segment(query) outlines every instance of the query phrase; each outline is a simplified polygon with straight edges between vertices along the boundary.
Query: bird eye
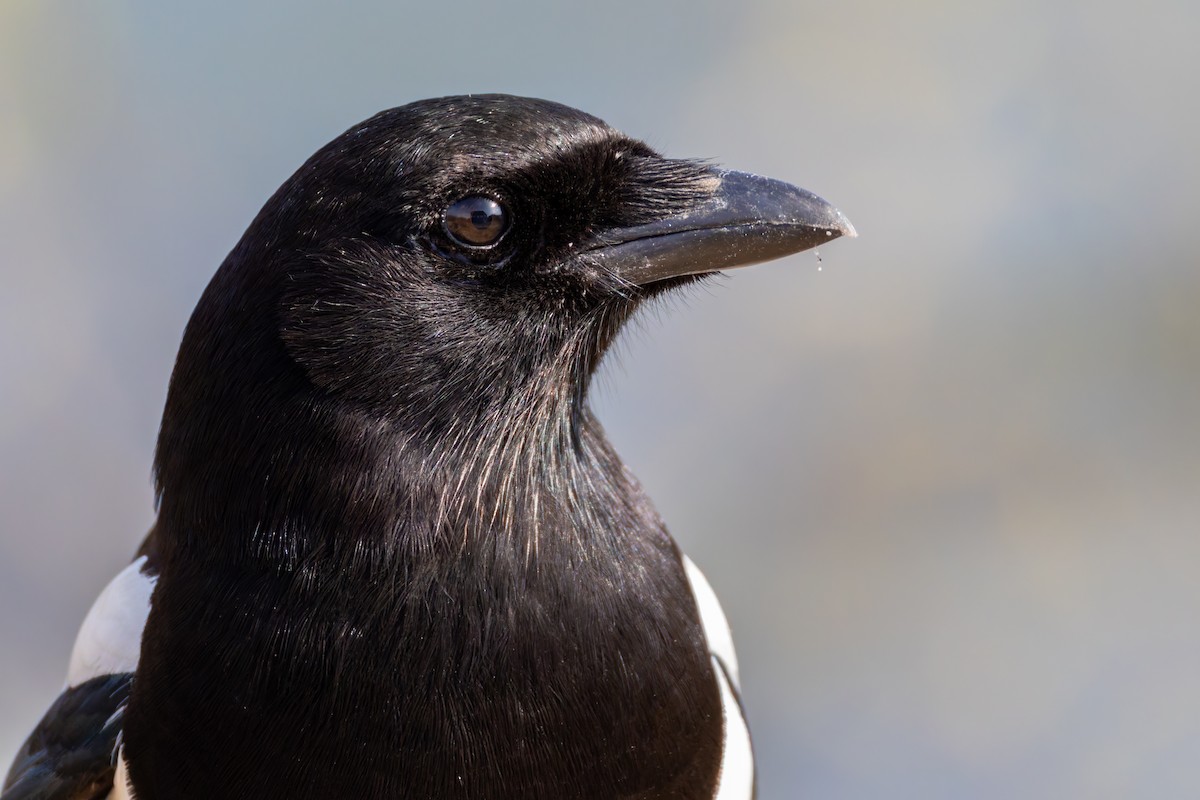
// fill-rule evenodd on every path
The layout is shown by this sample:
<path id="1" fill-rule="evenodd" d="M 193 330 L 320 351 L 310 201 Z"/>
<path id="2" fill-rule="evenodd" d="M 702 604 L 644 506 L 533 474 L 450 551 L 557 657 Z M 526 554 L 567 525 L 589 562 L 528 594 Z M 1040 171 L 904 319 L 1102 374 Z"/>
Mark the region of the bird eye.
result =
<path id="1" fill-rule="evenodd" d="M 489 246 L 497 242 L 508 229 L 509 220 L 506 211 L 497 201 L 485 196 L 470 196 L 461 199 L 447 207 L 443 215 L 443 228 L 453 241 L 461 245 L 476 248 Z"/>

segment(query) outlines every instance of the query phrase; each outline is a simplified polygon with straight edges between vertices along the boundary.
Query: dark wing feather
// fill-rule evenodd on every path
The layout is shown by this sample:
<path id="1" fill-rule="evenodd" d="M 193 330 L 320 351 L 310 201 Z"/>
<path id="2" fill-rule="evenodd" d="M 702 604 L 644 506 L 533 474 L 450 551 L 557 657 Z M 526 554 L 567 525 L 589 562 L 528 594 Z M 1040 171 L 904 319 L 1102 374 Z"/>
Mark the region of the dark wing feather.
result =
<path id="1" fill-rule="evenodd" d="M 98 800 L 107 796 L 112 787 L 115 768 L 115 753 L 124 705 L 129 695 L 132 673 L 97 677 L 63 692 L 47 712 L 20 750 L 8 774 L 0 800 Z"/>

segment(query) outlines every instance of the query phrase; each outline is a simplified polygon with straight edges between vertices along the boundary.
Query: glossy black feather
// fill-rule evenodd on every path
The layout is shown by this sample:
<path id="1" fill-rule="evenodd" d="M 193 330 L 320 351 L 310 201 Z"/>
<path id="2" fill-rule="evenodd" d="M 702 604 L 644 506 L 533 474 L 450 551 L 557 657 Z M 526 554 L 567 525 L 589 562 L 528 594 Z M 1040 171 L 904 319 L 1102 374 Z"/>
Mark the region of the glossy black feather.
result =
<path id="1" fill-rule="evenodd" d="M 115 764 L 116 743 L 121 726 L 121 707 L 128 699 L 132 675 L 124 674 L 98 677 L 62 693 L 21 747 L 4 783 L 3 800 L 93 800 L 106 797 L 112 787 Z"/>
<path id="2" fill-rule="evenodd" d="M 705 200 L 713 180 L 704 164 L 666 159 L 581 112 L 541 101 L 485 96 L 428 101 L 379 114 L 323 148 L 276 192 L 215 276 L 187 327 L 169 392 L 156 459 L 159 514 L 154 543 L 161 570 L 125 728 L 126 755 L 140 800 L 326 797 L 393 798 L 707 798 L 715 785 L 724 735 L 719 692 L 680 556 L 649 501 L 609 445 L 584 401 L 592 372 L 623 322 L 659 287 L 641 288 L 570 263 L 569 256 L 611 227 L 637 224 Z M 514 227 L 494 252 L 457 250 L 439 227 L 443 208 L 472 193 L 496 197 L 513 213 Z"/>

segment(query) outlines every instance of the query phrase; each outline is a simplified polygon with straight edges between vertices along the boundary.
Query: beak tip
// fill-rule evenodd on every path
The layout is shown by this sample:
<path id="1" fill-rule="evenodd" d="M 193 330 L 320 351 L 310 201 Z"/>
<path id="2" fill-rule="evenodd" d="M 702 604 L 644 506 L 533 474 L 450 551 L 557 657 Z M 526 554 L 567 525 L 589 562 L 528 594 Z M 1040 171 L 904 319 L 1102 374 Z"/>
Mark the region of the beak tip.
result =
<path id="1" fill-rule="evenodd" d="M 837 214 L 837 228 L 840 236 L 848 238 L 857 238 L 858 234 L 854 226 L 842 212 L 838 209 Z"/>

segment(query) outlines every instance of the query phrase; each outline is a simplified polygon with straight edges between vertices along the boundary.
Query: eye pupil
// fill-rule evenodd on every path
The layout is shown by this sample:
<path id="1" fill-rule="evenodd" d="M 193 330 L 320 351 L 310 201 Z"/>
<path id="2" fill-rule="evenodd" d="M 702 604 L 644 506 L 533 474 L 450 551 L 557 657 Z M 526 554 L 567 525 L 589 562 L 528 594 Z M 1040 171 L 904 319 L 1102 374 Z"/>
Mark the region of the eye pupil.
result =
<path id="1" fill-rule="evenodd" d="M 484 196 L 470 196 L 461 199 L 448 206 L 443 215 L 443 227 L 451 239 L 463 246 L 476 248 L 489 246 L 499 241 L 506 232 L 509 225 L 508 215 L 503 207 L 494 199 Z"/>

